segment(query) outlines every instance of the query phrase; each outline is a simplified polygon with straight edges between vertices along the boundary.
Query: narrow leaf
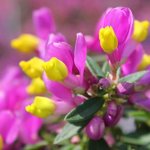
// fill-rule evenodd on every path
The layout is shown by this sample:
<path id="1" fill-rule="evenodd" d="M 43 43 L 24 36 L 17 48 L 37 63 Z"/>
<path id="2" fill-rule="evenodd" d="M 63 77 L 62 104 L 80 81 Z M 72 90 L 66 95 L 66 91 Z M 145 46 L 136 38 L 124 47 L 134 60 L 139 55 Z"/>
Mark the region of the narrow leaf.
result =
<path id="1" fill-rule="evenodd" d="M 150 134 L 144 134 L 146 135 L 142 135 L 134 137 L 127 136 L 121 137 L 121 141 L 125 143 L 137 145 L 144 145 L 142 146 L 149 144 L 150 142 Z"/>
<path id="2" fill-rule="evenodd" d="M 93 76 L 98 77 L 104 77 L 104 74 L 101 69 L 97 62 L 93 59 L 91 57 L 87 56 L 87 59 L 86 64 L 88 68 L 92 74 Z"/>
<path id="3" fill-rule="evenodd" d="M 28 145 L 23 149 L 26 150 L 35 150 L 42 149 L 42 148 L 47 146 L 49 144 L 45 141 L 41 141 L 33 145 Z"/>
<path id="4" fill-rule="evenodd" d="M 110 67 L 107 61 L 103 64 L 102 68 L 102 72 L 103 71 L 106 76 L 109 71 L 110 73 Z"/>
<path id="5" fill-rule="evenodd" d="M 75 135 L 79 133 L 78 132 L 82 129 L 82 127 L 71 125 L 73 124 L 67 123 L 62 130 L 56 137 L 54 141 L 54 144 L 58 144 L 63 141 L 70 138 Z"/>
<path id="6" fill-rule="evenodd" d="M 96 112 L 102 107 L 104 102 L 103 98 L 99 97 L 95 97 L 93 98 L 92 98 L 88 100 L 87 100 L 82 104 L 78 106 L 78 107 L 74 109 L 66 115 L 65 120 L 66 120 L 71 123 L 74 124 L 79 125 L 77 124 L 84 123 L 93 117 Z"/>
<path id="7" fill-rule="evenodd" d="M 117 70 L 116 74 L 117 78 L 119 78 L 121 73 L 121 69 L 120 66 Z"/>
<path id="8" fill-rule="evenodd" d="M 128 75 L 124 77 L 120 78 L 118 82 L 124 82 L 133 83 L 140 79 L 142 77 L 147 73 L 149 72 L 147 71 L 141 71 L 139 72 L 138 72 Z"/>

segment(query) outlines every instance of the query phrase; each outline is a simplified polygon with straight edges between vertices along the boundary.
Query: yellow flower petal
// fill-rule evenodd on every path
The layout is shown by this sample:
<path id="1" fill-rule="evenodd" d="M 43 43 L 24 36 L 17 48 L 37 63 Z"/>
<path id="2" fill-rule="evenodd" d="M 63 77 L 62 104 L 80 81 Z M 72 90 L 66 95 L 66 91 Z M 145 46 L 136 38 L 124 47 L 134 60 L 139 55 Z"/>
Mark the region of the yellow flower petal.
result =
<path id="1" fill-rule="evenodd" d="M 32 95 L 42 94 L 46 92 L 46 88 L 44 83 L 42 79 L 40 78 L 36 78 L 32 79 L 32 82 L 30 83 L 31 84 L 27 86 L 27 92 Z"/>
<path id="2" fill-rule="evenodd" d="M 134 23 L 134 31 L 132 37 L 132 38 L 138 42 L 142 42 L 143 41 L 147 38 L 148 34 L 149 26 L 149 22 L 147 21 L 142 21 L 142 22 L 135 20 Z"/>
<path id="3" fill-rule="evenodd" d="M 56 106 L 54 103 L 54 101 L 48 98 L 44 97 L 37 96 L 36 98 L 35 96 L 34 102 L 30 105 L 26 106 L 26 111 L 30 113 L 35 116 L 42 118 L 46 118 L 47 117 L 55 112 Z"/>
<path id="4" fill-rule="evenodd" d="M 23 34 L 21 35 L 17 38 L 12 40 L 11 43 L 11 47 L 18 50 L 19 51 L 24 53 L 28 53 L 32 52 L 36 50 L 39 44 L 39 39 L 37 37 L 30 34 Z"/>
<path id="5" fill-rule="evenodd" d="M 141 62 L 138 68 L 139 70 L 143 70 L 147 68 L 150 64 L 150 55 L 144 54 Z"/>
<path id="6" fill-rule="evenodd" d="M 26 75 L 30 77 L 30 78 L 34 78 L 41 77 L 43 72 L 43 62 L 44 64 L 43 60 L 39 59 L 41 58 L 34 57 L 28 61 L 21 61 L 19 64 L 19 65 Z"/>
<path id="7" fill-rule="evenodd" d="M 109 53 L 107 54 L 111 54 L 118 46 L 118 40 L 114 31 L 112 27 L 110 26 L 106 26 L 105 28 L 101 28 L 99 32 L 99 36 L 100 44 L 104 52 Z"/>
<path id="8" fill-rule="evenodd" d="M 45 62 L 43 66 L 44 70 L 45 71 L 47 76 L 50 80 L 57 81 L 63 81 L 68 75 L 68 70 L 66 66 L 63 62 L 58 59 L 54 57 L 52 58 L 47 62 Z"/>

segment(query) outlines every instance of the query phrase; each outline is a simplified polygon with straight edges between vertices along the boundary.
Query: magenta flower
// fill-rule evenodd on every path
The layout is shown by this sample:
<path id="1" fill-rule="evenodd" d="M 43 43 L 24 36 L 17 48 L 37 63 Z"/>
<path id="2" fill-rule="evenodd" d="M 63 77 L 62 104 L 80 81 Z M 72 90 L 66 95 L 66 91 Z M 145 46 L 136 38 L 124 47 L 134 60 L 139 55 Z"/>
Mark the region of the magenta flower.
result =
<path id="1" fill-rule="evenodd" d="M 65 101 L 69 102 L 70 104 L 74 104 L 74 98 L 77 101 L 81 102 L 84 101 L 79 99 L 83 99 L 77 96 L 73 98 L 72 93 L 73 95 L 73 91 L 71 90 L 79 89 L 84 90 L 84 82 L 83 77 L 85 68 L 86 54 L 86 47 L 85 40 L 83 34 L 79 33 L 77 35 L 76 43 L 74 51 L 71 46 L 65 42 L 53 42 L 49 41 L 46 43 L 48 43 L 45 50 L 45 56 L 44 60 L 47 61 L 53 59 L 54 57 L 56 58 L 65 64 L 67 71 L 68 72 L 63 82 L 57 81 L 47 77 L 46 72 L 44 75 L 44 79 L 46 86 L 50 93 L 51 93 L 56 97 Z M 78 97 L 78 101 L 77 98 Z"/>
<path id="2" fill-rule="evenodd" d="M 10 68 L 6 71 L 6 75 L 2 78 L 0 89 L 0 123 L 1 121 L 0 128 L 0 134 L 2 137 L 5 145 L 8 146 L 12 144 L 18 139 L 20 143 L 32 144 L 39 140 L 38 133 L 39 129 L 40 129 L 42 124 L 42 120 L 30 115 L 26 112 L 25 111 L 25 107 L 29 102 L 26 100 L 29 98 L 27 93 L 26 92 L 26 87 L 28 83 L 27 79 L 22 75 L 18 69 L 19 68 Z"/>
<path id="3" fill-rule="evenodd" d="M 95 34 L 94 38 L 87 36 L 86 39 L 89 50 L 90 49 L 98 51 L 104 50 L 107 54 L 109 59 L 112 64 L 116 64 L 117 62 L 121 61 L 122 55 L 126 44 L 131 38 L 133 30 L 133 16 L 131 11 L 129 8 L 121 7 L 117 7 L 115 8 L 111 8 L 107 9 L 100 20 L 97 25 Z M 106 38 L 107 39 L 106 44 L 107 46 L 110 45 L 110 41 L 114 41 L 112 40 L 108 41 L 110 40 L 108 38 L 104 37 L 106 29 L 107 29 L 107 33 L 110 32 L 109 34 L 114 34 L 116 40 L 116 44 L 112 47 L 105 47 L 104 49 L 102 42 L 104 39 L 102 38 Z M 105 29 L 105 31 L 99 33 L 99 31 L 102 31 L 102 29 Z M 111 32 L 109 28 L 113 28 Z M 100 33 L 104 35 L 100 37 Z M 100 47 L 99 44 L 99 39 L 100 41 Z M 105 50 L 106 48 L 106 52 Z"/>

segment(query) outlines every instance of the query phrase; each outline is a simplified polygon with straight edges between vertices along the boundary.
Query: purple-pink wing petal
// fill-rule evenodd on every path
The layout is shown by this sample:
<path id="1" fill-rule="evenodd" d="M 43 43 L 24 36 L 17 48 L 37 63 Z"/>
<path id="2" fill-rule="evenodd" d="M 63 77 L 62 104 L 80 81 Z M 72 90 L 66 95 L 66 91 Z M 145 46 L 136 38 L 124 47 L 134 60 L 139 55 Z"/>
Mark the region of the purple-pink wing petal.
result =
<path id="1" fill-rule="evenodd" d="M 46 47 L 45 55 L 44 60 L 48 61 L 50 59 L 53 57 L 55 57 L 63 62 L 67 67 L 70 74 L 72 72 L 73 64 L 73 58 L 72 49 L 70 45 L 64 42 L 54 42 L 49 44 Z"/>
<path id="2" fill-rule="evenodd" d="M 77 35 L 75 47 L 74 56 L 74 61 L 75 65 L 77 68 L 79 72 L 79 73 L 82 81 L 83 78 L 85 66 L 87 51 L 87 49 L 85 39 L 82 33 L 78 33 Z"/>
<path id="3" fill-rule="evenodd" d="M 44 74 L 43 78 L 46 86 L 48 90 L 52 95 L 64 100 L 65 101 L 67 101 L 71 99 L 72 98 L 72 94 L 71 89 L 70 89 L 66 87 L 62 84 L 54 81 L 49 80 L 45 74 Z"/>
<path id="4" fill-rule="evenodd" d="M 33 21 L 37 35 L 41 38 L 43 39 L 47 39 L 49 34 L 55 31 L 55 27 L 53 18 L 51 12 L 48 8 L 43 7 L 43 8 L 36 10 L 33 12 Z"/>
<path id="5" fill-rule="evenodd" d="M 122 70 L 125 75 L 132 73 L 136 71 L 137 71 L 138 67 L 138 66 L 140 63 L 142 59 L 143 53 L 143 48 L 141 44 L 138 44 L 135 48 L 131 55 L 127 58 L 126 63 L 122 66 Z"/>

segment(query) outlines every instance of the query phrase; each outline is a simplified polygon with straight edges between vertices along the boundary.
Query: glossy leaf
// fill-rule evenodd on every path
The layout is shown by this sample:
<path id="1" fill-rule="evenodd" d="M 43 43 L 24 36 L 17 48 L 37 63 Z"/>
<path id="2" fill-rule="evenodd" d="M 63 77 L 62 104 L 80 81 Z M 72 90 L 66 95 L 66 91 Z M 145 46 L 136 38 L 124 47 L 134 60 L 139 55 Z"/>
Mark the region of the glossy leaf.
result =
<path id="1" fill-rule="evenodd" d="M 102 107 L 104 102 L 103 98 L 99 97 L 95 97 L 93 98 L 92 98 L 88 100 L 85 101 L 85 102 L 74 109 L 69 113 L 66 115 L 65 120 L 66 120 L 71 123 L 77 125 L 81 123 L 81 124 L 84 123 L 93 117 L 96 112 Z"/>

